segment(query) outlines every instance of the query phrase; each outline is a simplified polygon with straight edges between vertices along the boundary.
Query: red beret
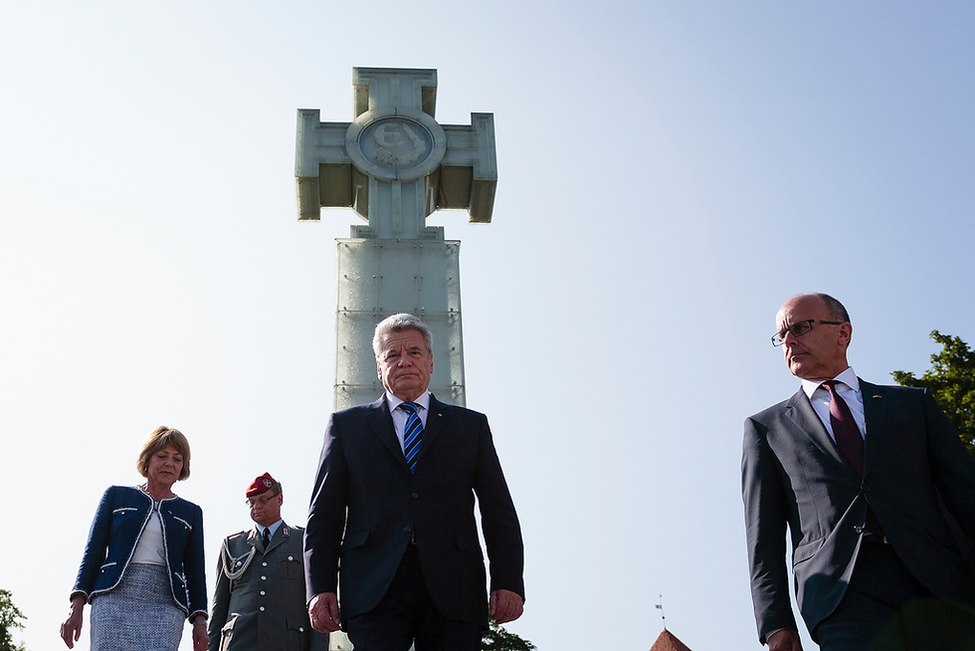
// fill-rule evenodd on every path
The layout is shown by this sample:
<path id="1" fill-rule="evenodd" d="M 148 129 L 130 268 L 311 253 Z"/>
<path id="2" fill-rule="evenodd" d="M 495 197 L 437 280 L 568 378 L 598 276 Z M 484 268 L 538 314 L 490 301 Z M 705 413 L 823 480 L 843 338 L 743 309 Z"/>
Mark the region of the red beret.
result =
<path id="1" fill-rule="evenodd" d="M 276 482 L 269 473 L 265 473 L 257 478 L 249 485 L 244 496 L 249 497 L 261 494 L 271 489 Z"/>

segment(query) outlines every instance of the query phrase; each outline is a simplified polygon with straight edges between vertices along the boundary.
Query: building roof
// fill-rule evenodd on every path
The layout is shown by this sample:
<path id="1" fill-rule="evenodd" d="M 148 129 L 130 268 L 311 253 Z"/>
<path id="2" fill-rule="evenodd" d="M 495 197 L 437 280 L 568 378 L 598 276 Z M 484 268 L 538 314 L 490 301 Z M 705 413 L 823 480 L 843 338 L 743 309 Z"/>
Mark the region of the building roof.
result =
<path id="1" fill-rule="evenodd" d="M 651 647 L 649 651 L 691 651 L 688 647 L 669 631 L 665 628 Z"/>

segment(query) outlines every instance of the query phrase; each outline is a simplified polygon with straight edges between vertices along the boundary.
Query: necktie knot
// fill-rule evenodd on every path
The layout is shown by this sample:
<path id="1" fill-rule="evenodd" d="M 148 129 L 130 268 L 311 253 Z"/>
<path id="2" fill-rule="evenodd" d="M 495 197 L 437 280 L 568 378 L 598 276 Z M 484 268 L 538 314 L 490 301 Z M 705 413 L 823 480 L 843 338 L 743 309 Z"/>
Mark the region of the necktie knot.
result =
<path id="1" fill-rule="evenodd" d="M 419 405 L 413 402 L 403 402 L 400 404 L 400 408 L 407 412 L 410 415 L 417 414 Z"/>

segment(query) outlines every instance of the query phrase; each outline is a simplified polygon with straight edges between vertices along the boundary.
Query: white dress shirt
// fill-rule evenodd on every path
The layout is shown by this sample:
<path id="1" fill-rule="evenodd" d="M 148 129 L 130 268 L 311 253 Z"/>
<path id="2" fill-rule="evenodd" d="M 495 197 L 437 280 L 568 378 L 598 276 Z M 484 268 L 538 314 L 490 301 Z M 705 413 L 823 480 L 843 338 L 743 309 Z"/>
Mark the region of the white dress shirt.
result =
<path id="1" fill-rule="evenodd" d="M 408 415 L 406 411 L 398 408 L 404 401 L 392 395 L 387 391 L 386 398 L 394 425 L 394 429 L 401 448 L 404 449 L 404 433 Z M 416 400 L 412 401 L 420 407 L 417 411 L 423 425 L 426 426 L 429 411 L 430 397 L 429 391 L 425 391 Z"/>
<path id="2" fill-rule="evenodd" d="M 848 405 L 861 436 L 865 438 L 866 430 L 862 391 L 860 387 L 860 383 L 852 367 L 848 367 L 834 378 L 837 382 L 833 389 Z M 822 382 L 802 380 L 802 388 L 810 400 L 814 409 L 826 428 L 831 438 L 835 441 L 835 437 L 832 429 L 829 408 L 830 399 L 828 391 L 822 387 Z"/>

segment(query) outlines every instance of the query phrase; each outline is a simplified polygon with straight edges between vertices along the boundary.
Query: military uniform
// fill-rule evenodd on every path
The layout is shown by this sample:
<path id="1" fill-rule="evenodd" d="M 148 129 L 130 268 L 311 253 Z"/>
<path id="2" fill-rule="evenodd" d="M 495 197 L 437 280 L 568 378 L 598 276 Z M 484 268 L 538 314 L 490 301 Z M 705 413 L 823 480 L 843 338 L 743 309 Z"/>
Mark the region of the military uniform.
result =
<path id="1" fill-rule="evenodd" d="M 327 651 L 328 636 L 313 631 L 310 625 L 306 603 L 302 555 L 303 528 L 289 527 L 283 521 L 266 548 L 257 529 L 253 528 L 228 536 L 221 547 L 217 568 L 217 579 L 209 625 L 209 651 Z"/>

